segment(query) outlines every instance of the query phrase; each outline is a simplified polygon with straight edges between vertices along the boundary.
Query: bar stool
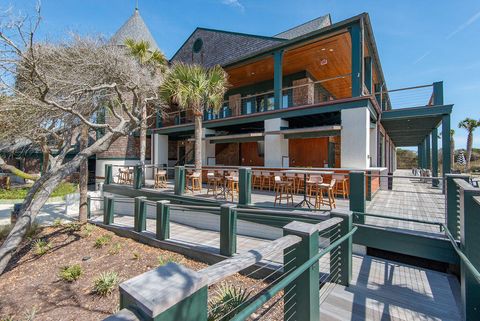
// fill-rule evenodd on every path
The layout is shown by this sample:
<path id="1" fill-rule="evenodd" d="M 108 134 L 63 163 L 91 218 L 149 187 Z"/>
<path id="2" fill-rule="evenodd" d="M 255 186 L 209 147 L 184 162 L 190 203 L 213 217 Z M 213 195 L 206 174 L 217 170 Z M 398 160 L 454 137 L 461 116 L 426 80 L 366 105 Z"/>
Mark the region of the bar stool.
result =
<path id="1" fill-rule="evenodd" d="M 309 198 L 310 201 L 313 196 L 317 197 L 316 196 L 318 195 L 319 191 L 319 184 L 323 184 L 323 177 L 319 175 L 312 175 L 307 179 L 306 184 L 306 193 Z"/>
<path id="2" fill-rule="evenodd" d="M 349 197 L 348 177 L 349 176 L 347 176 L 343 174 L 335 174 L 331 177 L 336 180 L 335 191 L 335 195 L 342 195 L 344 199 Z"/>
<path id="3" fill-rule="evenodd" d="M 293 173 L 286 173 L 284 177 L 286 181 L 288 181 L 292 183 L 292 193 L 295 193 L 296 189 L 297 181 L 297 175 Z"/>
<path id="4" fill-rule="evenodd" d="M 336 181 L 333 177 L 330 183 L 326 183 L 318 184 L 319 192 L 315 200 L 315 208 L 320 208 L 321 205 L 327 205 L 330 207 L 330 211 L 332 208 L 336 208 L 336 204 L 334 191 L 336 183 Z M 327 199 L 326 201 L 323 197 L 324 192 L 325 190 L 327 195 Z"/>
<path id="5" fill-rule="evenodd" d="M 155 175 L 155 181 L 154 188 L 166 188 L 167 186 L 167 175 L 166 177 L 167 171 L 165 170 L 159 170 Z"/>
<path id="6" fill-rule="evenodd" d="M 255 188 L 262 189 L 262 172 L 260 171 L 253 171 L 252 174 L 252 188 Z"/>
<path id="7" fill-rule="evenodd" d="M 201 186 L 200 182 L 201 174 L 200 172 L 193 172 L 192 174 L 188 176 L 188 178 L 191 182 L 191 190 L 193 194 L 196 191 L 201 191 Z"/>
<path id="8" fill-rule="evenodd" d="M 222 178 L 217 176 L 215 173 L 216 172 L 207 172 L 207 196 L 212 190 L 213 194 L 213 195 L 217 195 L 219 193 L 217 191 L 222 182 Z"/>
<path id="9" fill-rule="evenodd" d="M 278 200 L 278 204 L 281 205 L 283 196 L 285 195 L 286 199 L 286 203 L 287 207 L 290 199 L 292 206 L 293 204 L 292 182 L 290 181 L 282 180 L 280 176 L 274 176 L 274 185 L 275 195 L 274 206 L 276 206 Z"/>
<path id="10" fill-rule="evenodd" d="M 239 181 L 238 176 L 228 176 L 226 177 L 227 183 L 227 189 L 226 194 L 228 194 L 231 196 L 231 200 L 232 202 L 234 201 L 234 197 L 238 195 L 239 189 Z"/>

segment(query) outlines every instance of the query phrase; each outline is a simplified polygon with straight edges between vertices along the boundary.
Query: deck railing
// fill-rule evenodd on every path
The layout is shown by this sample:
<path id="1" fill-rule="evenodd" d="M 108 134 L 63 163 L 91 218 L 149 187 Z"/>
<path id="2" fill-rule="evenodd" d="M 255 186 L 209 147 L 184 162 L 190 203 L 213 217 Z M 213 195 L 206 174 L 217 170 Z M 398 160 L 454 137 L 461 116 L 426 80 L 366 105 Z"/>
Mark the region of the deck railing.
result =
<path id="1" fill-rule="evenodd" d="M 378 103 L 384 111 L 394 109 L 414 107 L 430 106 L 435 105 L 435 84 L 427 84 L 418 86 L 401 88 L 390 90 L 380 89 L 373 93 Z"/>

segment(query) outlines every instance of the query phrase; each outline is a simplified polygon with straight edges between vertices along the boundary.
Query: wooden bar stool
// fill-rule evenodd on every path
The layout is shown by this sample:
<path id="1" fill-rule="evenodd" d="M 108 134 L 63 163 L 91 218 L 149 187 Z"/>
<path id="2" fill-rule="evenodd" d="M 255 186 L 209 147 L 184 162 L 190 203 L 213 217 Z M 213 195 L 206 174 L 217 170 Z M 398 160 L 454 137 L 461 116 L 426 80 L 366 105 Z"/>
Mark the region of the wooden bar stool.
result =
<path id="1" fill-rule="evenodd" d="M 285 195 L 286 200 L 286 204 L 288 207 L 289 199 L 293 207 L 293 193 L 292 182 L 286 180 L 282 180 L 280 176 L 274 176 L 274 185 L 275 195 L 274 206 L 276 206 L 278 200 L 278 204 L 281 205 L 283 196 Z"/>
<path id="2" fill-rule="evenodd" d="M 226 177 L 227 183 L 227 189 L 226 193 L 231 196 L 231 201 L 233 202 L 235 197 L 238 196 L 239 188 L 239 181 L 238 176 L 228 176 Z"/>
<path id="3" fill-rule="evenodd" d="M 335 188 L 334 193 L 336 195 L 341 195 L 344 199 L 349 197 L 348 177 L 349 176 L 347 176 L 343 174 L 336 174 L 331 177 L 336 180 Z"/>
<path id="4" fill-rule="evenodd" d="M 214 196 L 215 194 L 215 197 L 218 193 L 218 188 L 221 186 L 222 182 L 222 178 L 217 176 L 215 173 L 216 172 L 208 172 L 207 175 L 207 196 L 211 190 Z"/>
<path id="5" fill-rule="evenodd" d="M 334 191 L 336 183 L 336 181 L 333 177 L 330 183 L 323 183 L 318 185 L 319 191 L 315 200 L 315 208 L 320 208 L 321 205 L 327 205 L 330 207 L 330 211 L 332 208 L 336 208 L 335 194 Z M 325 200 L 323 196 L 324 195 L 324 191 L 326 191 L 326 193 L 327 199 Z"/>
<path id="6" fill-rule="evenodd" d="M 297 179 L 297 175 L 293 173 L 286 173 L 284 177 L 286 181 L 288 181 L 292 183 L 291 189 L 292 187 L 292 193 L 296 193 L 295 190 L 296 192 Z"/>
<path id="7" fill-rule="evenodd" d="M 262 189 L 262 172 L 260 171 L 253 171 L 252 174 L 252 188 Z"/>
<path id="8" fill-rule="evenodd" d="M 316 197 L 318 195 L 319 191 L 319 184 L 323 184 L 323 177 L 319 175 L 312 175 L 307 179 L 306 186 L 306 193 L 309 198 L 309 202 L 310 201 L 312 197 Z"/>
<path id="9" fill-rule="evenodd" d="M 202 189 L 200 182 L 201 174 L 200 172 L 193 172 L 192 174 L 188 176 L 188 178 L 191 182 L 191 186 L 190 190 L 191 190 L 193 194 L 196 191 L 201 191 Z"/>
<path id="10" fill-rule="evenodd" d="M 167 171 L 165 170 L 159 170 L 155 175 L 155 181 L 154 188 L 166 188 L 167 186 Z"/>

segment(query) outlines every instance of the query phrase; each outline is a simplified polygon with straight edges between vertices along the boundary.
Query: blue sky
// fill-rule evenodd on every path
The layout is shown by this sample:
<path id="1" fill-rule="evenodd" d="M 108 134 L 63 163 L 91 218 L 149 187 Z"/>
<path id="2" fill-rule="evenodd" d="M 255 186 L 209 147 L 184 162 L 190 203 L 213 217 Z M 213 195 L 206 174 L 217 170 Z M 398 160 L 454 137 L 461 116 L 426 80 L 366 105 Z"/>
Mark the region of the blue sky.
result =
<path id="1" fill-rule="evenodd" d="M 264 35 L 272 35 L 327 13 L 331 14 L 334 23 L 363 12 L 369 12 L 382 65 L 389 89 L 426 84 L 440 80 L 444 80 L 445 102 L 455 104 L 451 127 L 456 129 L 456 148 L 465 148 L 466 134 L 464 130 L 456 128 L 459 121 L 466 117 L 480 119 L 480 0 L 451 1 L 447 0 L 398 1 L 362 0 L 224 0 L 183 0 L 169 1 L 139 0 L 140 12 L 158 43 L 167 56 L 171 57 L 197 26 Z M 136 0 L 42 0 L 42 6 L 44 22 L 40 35 L 53 40 L 64 36 L 65 32 L 72 31 L 82 34 L 101 34 L 107 37 L 111 36 L 133 12 Z M 0 0 L 0 7 L 11 5 L 17 10 L 30 11 L 36 3 L 32 0 Z M 474 135 L 475 146 L 480 148 L 480 128 Z"/>

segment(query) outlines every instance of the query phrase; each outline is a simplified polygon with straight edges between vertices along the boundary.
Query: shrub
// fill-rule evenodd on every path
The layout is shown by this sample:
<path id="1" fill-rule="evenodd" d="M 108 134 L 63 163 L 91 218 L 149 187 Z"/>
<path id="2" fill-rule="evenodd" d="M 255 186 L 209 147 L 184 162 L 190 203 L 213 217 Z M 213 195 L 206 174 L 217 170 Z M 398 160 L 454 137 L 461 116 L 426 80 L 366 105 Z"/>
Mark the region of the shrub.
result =
<path id="1" fill-rule="evenodd" d="M 171 262 L 179 263 L 182 260 L 180 260 L 174 256 L 169 254 L 165 255 L 162 255 L 158 256 L 157 260 L 158 262 L 158 266 L 163 266 Z"/>
<path id="2" fill-rule="evenodd" d="M 76 232 L 81 230 L 82 226 L 82 224 L 74 222 L 68 224 L 67 229 L 70 232 Z"/>
<path id="3" fill-rule="evenodd" d="M 59 218 L 57 218 L 53 221 L 52 226 L 55 227 L 60 227 L 62 224 L 62 220 Z"/>
<path id="4" fill-rule="evenodd" d="M 111 293 L 119 282 L 119 278 L 117 273 L 115 272 L 104 272 L 99 275 L 94 281 L 94 292 L 100 295 L 105 296 Z"/>
<path id="5" fill-rule="evenodd" d="M 13 188 L 9 190 L 0 189 L 0 199 L 24 199 L 28 193 L 30 187 L 24 187 L 20 188 Z M 64 196 L 76 192 L 77 188 L 75 184 L 65 182 L 58 185 L 49 197 L 57 197 Z"/>
<path id="6" fill-rule="evenodd" d="M 47 253 L 51 248 L 51 243 L 46 241 L 47 240 L 39 239 L 34 242 L 34 251 L 37 256 L 41 256 Z"/>
<path id="7" fill-rule="evenodd" d="M 68 282 L 72 282 L 77 280 L 83 273 L 82 267 L 78 264 L 76 264 L 69 266 L 65 266 L 60 269 L 59 275 L 61 279 Z"/>
<path id="8" fill-rule="evenodd" d="M 84 225 L 83 230 L 83 235 L 86 237 L 92 236 L 91 235 L 95 229 L 95 226 L 91 224 L 88 224 L 88 223 Z"/>
<path id="9" fill-rule="evenodd" d="M 232 285 L 222 285 L 217 291 L 216 295 L 209 302 L 209 311 L 208 319 L 209 321 L 224 320 L 229 320 L 241 310 L 237 309 L 242 305 L 248 300 L 252 293 L 242 288 L 238 288 Z"/>
<path id="10" fill-rule="evenodd" d="M 111 241 L 111 236 L 109 235 L 103 235 L 99 237 L 95 240 L 94 246 L 97 248 L 101 248 L 106 245 Z"/>
<path id="11" fill-rule="evenodd" d="M 118 242 L 113 244 L 112 245 L 109 251 L 109 254 L 112 255 L 118 254 L 120 251 L 122 246 L 120 242 L 119 244 Z"/>

